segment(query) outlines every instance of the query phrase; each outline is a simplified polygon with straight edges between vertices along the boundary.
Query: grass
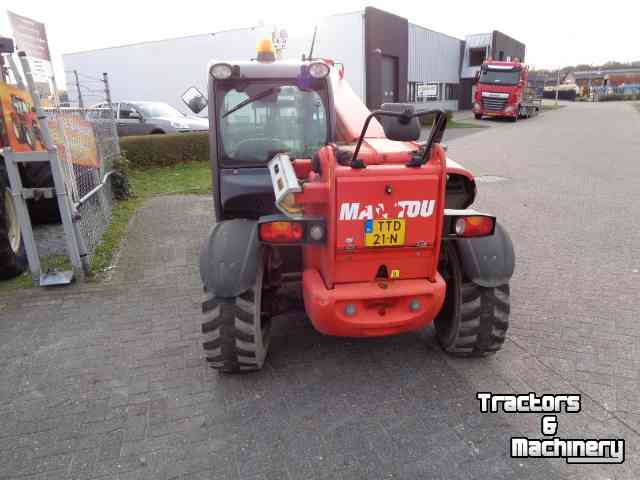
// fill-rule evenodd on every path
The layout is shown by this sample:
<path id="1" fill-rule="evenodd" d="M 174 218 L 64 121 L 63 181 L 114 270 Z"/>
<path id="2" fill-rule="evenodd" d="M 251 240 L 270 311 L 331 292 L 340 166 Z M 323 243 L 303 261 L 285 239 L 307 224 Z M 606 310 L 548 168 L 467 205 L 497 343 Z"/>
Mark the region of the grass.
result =
<path id="1" fill-rule="evenodd" d="M 133 170 L 130 174 L 130 181 L 136 196 L 144 198 L 156 195 L 183 194 L 187 193 L 200 194 L 210 194 L 212 186 L 210 164 L 207 162 L 193 162 L 178 165 L 171 167 L 156 167 L 146 168 L 142 170 Z"/>
<path id="2" fill-rule="evenodd" d="M 450 118 L 447 122 L 446 129 L 452 129 L 475 128 L 488 128 L 490 125 L 485 125 L 478 123 L 474 123 L 462 121 L 458 121 Z M 422 128 L 424 132 L 424 130 L 428 131 L 433 127 L 430 125 L 423 125 Z"/>
<path id="3" fill-rule="evenodd" d="M 112 220 L 94 254 L 92 261 L 92 274 L 88 280 L 98 280 L 100 274 L 106 270 L 112 263 L 114 256 L 127 232 L 129 221 L 138 208 L 148 199 L 157 195 L 186 194 L 208 194 L 212 191 L 211 172 L 208 162 L 193 162 L 169 167 L 155 167 L 131 171 L 129 178 L 134 195 L 130 199 L 116 202 L 112 210 Z M 27 288 L 33 286 L 29 272 L 16 278 L 0 283 L 0 291 Z M 71 268 L 67 256 L 54 256 L 41 259 L 42 269 L 55 268 L 67 270 Z"/>
<path id="4" fill-rule="evenodd" d="M 458 121 L 452 119 L 447 122 L 447 129 L 468 128 L 488 128 L 489 126 L 487 125 L 483 125 L 475 123 L 471 123 Z"/>
<path id="5" fill-rule="evenodd" d="M 561 104 L 556 105 L 555 103 L 543 103 L 542 110 L 544 111 L 548 111 L 557 110 L 565 107 L 565 105 L 559 105 Z"/>

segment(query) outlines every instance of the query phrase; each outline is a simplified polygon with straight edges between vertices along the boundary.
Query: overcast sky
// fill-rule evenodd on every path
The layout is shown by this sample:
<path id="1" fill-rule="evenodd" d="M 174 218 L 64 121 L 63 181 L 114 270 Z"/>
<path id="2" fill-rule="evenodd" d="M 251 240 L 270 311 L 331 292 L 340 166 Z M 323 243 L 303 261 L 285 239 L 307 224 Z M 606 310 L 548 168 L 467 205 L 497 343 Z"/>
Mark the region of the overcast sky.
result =
<path id="1" fill-rule="evenodd" d="M 375 0 L 364 2 L 356 0 L 290 1 L 261 1 L 245 0 L 234 2 L 226 0 L 165 2 L 136 0 L 84 1 L 56 0 L 2 0 L 2 8 L 45 23 L 58 78 L 63 71 L 61 54 L 71 52 L 251 26 L 262 22 L 288 28 L 294 25 L 308 25 L 311 30 L 315 18 L 333 14 L 360 10 L 369 5 L 403 16 L 413 23 L 460 38 L 468 34 L 499 30 L 525 43 L 527 49 L 526 62 L 537 68 L 552 68 L 581 63 L 599 64 L 609 60 L 625 61 L 640 60 L 640 42 L 638 36 L 640 13 L 640 1 L 628 0 L 611 4 L 605 2 L 542 0 L 527 2 L 488 0 L 471 2 L 465 1 L 422 2 L 391 0 Z M 7 33 L 6 13 L 0 10 L 0 33 Z"/>

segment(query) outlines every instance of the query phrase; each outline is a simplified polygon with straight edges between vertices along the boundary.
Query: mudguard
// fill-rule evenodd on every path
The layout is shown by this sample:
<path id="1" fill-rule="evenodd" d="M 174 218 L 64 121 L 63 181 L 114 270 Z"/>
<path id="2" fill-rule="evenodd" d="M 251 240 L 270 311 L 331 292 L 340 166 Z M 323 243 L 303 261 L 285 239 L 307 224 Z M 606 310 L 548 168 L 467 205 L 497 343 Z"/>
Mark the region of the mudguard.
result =
<path id="1" fill-rule="evenodd" d="M 495 287 L 506 284 L 514 273 L 515 265 L 515 255 L 512 242 L 506 230 L 496 222 L 494 235 L 488 237 L 457 239 L 456 242 L 460 256 L 463 272 L 468 279 L 482 287 Z"/>
<path id="2" fill-rule="evenodd" d="M 262 247 L 258 238 L 258 222 L 244 219 L 235 219 L 215 223 L 202 247 L 200 258 L 200 274 L 205 290 L 214 297 L 223 298 L 233 298 L 243 293 L 255 283 L 259 264 L 262 260 Z"/>

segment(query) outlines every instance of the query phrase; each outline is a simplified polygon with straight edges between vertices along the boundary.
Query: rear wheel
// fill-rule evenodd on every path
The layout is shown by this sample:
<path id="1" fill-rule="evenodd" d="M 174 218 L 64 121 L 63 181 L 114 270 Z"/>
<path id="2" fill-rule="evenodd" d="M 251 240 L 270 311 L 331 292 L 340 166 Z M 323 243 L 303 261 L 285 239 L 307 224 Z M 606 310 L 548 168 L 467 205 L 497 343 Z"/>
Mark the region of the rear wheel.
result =
<path id="1" fill-rule="evenodd" d="M 0 279 L 4 280 L 12 278 L 17 276 L 24 272 L 27 266 L 26 255 L 21 235 L 21 231 L 13 198 L 9 189 L 8 183 L 2 174 L 0 176 Z"/>
<path id="2" fill-rule="evenodd" d="M 446 352 L 459 356 L 485 356 L 496 352 L 501 349 L 506 337 L 510 309 L 508 284 L 493 288 L 483 287 L 464 279 L 459 258 L 455 246 L 447 245 L 439 268 L 447 284 L 444 306 L 434 321 L 438 341 Z"/>
<path id="3" fill-rule="evenodd" d="M 270 321 L 269 312 L 265 311 L 264 290 L 264 267 L 260 265 L 256 277 L 255 283 L 249 290 L 234 298 L 219 298 L 213 297 L 203 304 L 203 311 L 207 317 L 201 328 L 205 337 L 203 345 L 206 355 L 206 359 L 211 367 L 222 372 L 233 373 L 260 370 L 264 363 L 269 345 Z"/>
<path id="4" fill-rule="evenodd" d="M 478 120 L 482 119 L 482 114 L 474 114 L 476 120 Z"/>

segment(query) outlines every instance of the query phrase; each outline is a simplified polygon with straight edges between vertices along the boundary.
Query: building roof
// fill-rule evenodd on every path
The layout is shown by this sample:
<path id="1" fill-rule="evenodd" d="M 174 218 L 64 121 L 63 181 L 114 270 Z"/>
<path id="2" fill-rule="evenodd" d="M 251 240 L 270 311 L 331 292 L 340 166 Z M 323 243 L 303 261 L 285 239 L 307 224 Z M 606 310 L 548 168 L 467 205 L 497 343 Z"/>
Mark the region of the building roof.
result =
<path id="1" fill-rule="evenodd" d="M 596 69 L 588 71 L 575 71 L 574 75 L 576 79 L 600 78 L 606 75 L 640 74 L 640 67 L 628 67 L 630 68 L 612 69 Z"/>

